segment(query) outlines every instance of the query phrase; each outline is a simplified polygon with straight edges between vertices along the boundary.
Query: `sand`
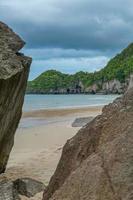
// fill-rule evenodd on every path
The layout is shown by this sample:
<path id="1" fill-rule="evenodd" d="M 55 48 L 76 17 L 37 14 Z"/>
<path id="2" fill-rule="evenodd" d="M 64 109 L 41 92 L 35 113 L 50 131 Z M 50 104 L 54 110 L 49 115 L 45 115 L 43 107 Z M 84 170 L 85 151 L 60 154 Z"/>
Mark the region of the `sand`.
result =
<path id="1" fill-rule="evenodd" d="M 51 120 L 50 123 L 38 125 L 34 127 L 24 128 L 18 128 L 16 134 L 15 139 L 15 143 L 13 149 L 11 153 L 6 172 L 6 176 L 10 177 L 11 179 L 15 179 L 19 177 L 29 177 L 34 178 L 43 182 L 46 186 L 50 179 L 56 168 L 61 155 L 62 149 L 67 140 L 74 136 L 79 129 L 80 128 L 72 128 L 71 123 L 78 117 L 95 116 L 101 113 L 102 107 L 92 107 L 88 108 L 68 109 L 58 110 L 36 111 L 28 113 L 23 113 L 23 119 L 27 119 L 28 117 L 38 119 L 44 120 L 44 121 L 48 119 Z M 41 199 L 42 194 L 39 196 L 32 198 L 33 200 L 37 200 Z M 27 198 L 22 198 L 24 200 Z"/>
<path id="2" fill-rule="evenodd" d="M 39 110 L 28 112 L 23 113 L 23 116 L 21 116 L 25 118 L 28 117 L 39 117 L 39 118 L 43 117 L 48 118 L 69 116 L 77 115 L 81 114 L 80 115 L 90 114 L 89 115 L 93 114 L 92 115 L 98 112 L 102 109 L 102 106 L 88 106 L 90 107 L 86 107 L 72 108 L 57 109 L 43 110 Z"/>

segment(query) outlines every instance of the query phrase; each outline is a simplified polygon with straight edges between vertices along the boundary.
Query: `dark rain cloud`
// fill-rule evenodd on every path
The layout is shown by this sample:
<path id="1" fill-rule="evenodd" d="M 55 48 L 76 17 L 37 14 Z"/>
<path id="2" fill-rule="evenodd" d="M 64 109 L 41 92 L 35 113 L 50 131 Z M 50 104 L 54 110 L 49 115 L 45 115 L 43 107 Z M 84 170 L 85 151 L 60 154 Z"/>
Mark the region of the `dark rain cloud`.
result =
<path id="1" fill-rule="evenodd" d="M 31 71 L 31 77 L 33 78 L 45 69 L 54 68 L 54 67 L 62 71 L 67 72 L 74 73 L 74 71 L 81 70 L 92 71 L 104 66 L 107 61 L 120 50 L 125 47 L 131 42 L 133 41 L 133 0 L 58 0 L 0 0 L 0 19 L 10 25 L 17 32 L 22 36 L 27 43 L 26 47 L 24 50 L 25 53 L 33 57 L 33 63 Z M 42 66 L 42 68 L 35 68 L 36 65 Z"/>
<path id="2" fill-rule="evenodd" d="M 28 0 L 11 0 L 13 1 L 6 0 L 2 0 L 0 8 L 1 18 L 6 21 L 7 21 L 14 27 L 16 31 L 20 33 L 28 43 L 27 48 L 42 48 L 44 47 L 51 48 L 80 49 L 98 49 L 104 51 L 107 49 L 112 49 L 110 50 L 118 49 L 126 45 L 133 40 L 133 1 L 129 0 L 111 0 L 113 1 L 105 0 L 65 0 Z"/>

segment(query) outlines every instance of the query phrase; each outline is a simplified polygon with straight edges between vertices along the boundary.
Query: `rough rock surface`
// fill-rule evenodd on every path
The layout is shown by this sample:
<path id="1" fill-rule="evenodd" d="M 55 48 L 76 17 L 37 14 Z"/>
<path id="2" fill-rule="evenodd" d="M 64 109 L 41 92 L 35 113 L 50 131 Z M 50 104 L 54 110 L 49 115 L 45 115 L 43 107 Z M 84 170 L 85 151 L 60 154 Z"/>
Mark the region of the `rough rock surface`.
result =
<path id="1" fill-rule="evenodd" d="M 14 135 L 20 119 L 22 111 L 22 107 L 24 98 L 25 91 L 28 77 L 30 64 L 31 64 L 31 58 L 27 57 L 22 54 L 18 52 L 24 45 L 25 44 L 18 35 L 15 34 L 8 26 L 1 22 L 0 23 L 0 173 L 4 173 L 9 156 L 11 150 L 14 142 Z"/>
<path id="2" fill-rule="evenodd" d="M 0 183 L 0 200 L 20 200 L 19 195 L 18 197 L 18 192 L 15 190 L 13 182 L 6 180 L 1 180 Z"/>
<path id="3" fill-rule="evenodd" d="M 18 180 L 14 181 L 14 185 L 19 194 L 29 197 L 33 197 L 34 196 L 38 193 L 42 192 L 43 191 L 45 187 L 43 183 L 33 179 L 29 178 L 24 178 L 20 179 L 16 179 Z"/>
<path id="4" fill-rule="evenodd" d="M 62 155 L 59 163 L 55 173 L 51 179 L 49 185 L 44 192 L 43 200 L 89 200 L 133 200 L 133 87 L 121 98 L 119 98 L 109 105 L 104 107 L 102 115 L 98 116 L 78 132 L 72 139 L 68 140 L 64 147 Z"/>

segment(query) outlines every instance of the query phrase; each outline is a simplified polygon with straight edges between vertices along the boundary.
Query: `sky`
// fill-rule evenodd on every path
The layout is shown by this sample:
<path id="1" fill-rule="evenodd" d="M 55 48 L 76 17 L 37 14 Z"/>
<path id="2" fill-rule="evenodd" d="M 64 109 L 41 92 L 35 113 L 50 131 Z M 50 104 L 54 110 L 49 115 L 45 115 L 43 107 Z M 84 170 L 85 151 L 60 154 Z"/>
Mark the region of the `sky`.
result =
<path id="1" fill-rule="evenodd" d="M 91 72 L 98 70 L 105 66 L 109 59 L 124 48 L 130 43 L 133 42 L 133 0 L 0 0 L 0 20 L 6 23 L 26 41 L 26 45 L 22 51 L 27 55 L 31 56 L 33 59 L 29 79 L 30 81 L 46 70 L 55 69 L 67 73 L 74 73 L 81 70 Z"/>

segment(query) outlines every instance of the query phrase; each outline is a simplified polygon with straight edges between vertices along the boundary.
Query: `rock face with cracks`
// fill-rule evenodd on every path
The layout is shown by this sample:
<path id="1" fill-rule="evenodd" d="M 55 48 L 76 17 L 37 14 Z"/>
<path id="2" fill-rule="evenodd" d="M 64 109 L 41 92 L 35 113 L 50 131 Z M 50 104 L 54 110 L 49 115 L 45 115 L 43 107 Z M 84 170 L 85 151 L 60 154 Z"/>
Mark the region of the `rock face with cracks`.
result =
<path id="1" fill-rule="evenodd" d="M 48 186 L 44 192 L 43 200 L 113 200 L 133 200 L 133 88 L 130 88 L 123 97 L 116 99 L 113 103 L 106 106 L 103 109 L 102 115 L 98 116 L 79 131 L 72 139 L 68 140 L 64 147 L 63 152 L 61 158 L 54 175 L 53 175 Z"/>
<path id="2" fill-rule="evenodd" d="M 20 53 L 19 52 L 19 51 L 24 45 L 25 44 L 21 38 L 11 30 L 8 26 L 1 22 L 0 23 L 0 173 L 4 173 L 9 156 L 11 150 L 14 142 L 14 135 L 21 117 L 22 112 L 22 108 L 27 81 L 31 62 L 31 58 L 27 57 Z"/>

